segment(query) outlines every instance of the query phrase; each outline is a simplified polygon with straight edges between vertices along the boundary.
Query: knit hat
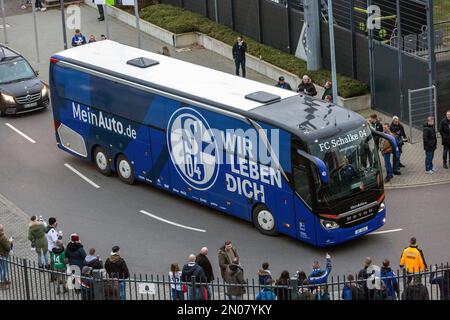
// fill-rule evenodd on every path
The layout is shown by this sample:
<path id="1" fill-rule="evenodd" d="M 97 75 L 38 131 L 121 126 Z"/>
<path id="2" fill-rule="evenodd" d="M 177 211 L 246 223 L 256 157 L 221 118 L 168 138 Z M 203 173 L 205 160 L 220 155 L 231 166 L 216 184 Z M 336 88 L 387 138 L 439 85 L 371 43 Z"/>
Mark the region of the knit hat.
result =
<path id="1" fill-rule="evenodd" d="M 72 233 L 74 234 L 71 234 L 70 238 L 72 242 L 75 242 L 79 241 L 79 237 L 76 233 Z"/>
<path id="2" fill-rule="evenodd" d="M 116 246 L 112 247 L 112 251 L 111 249 L 112 254 L 117 254 L 119 252 L 120 248 L 119 246 Z"/>

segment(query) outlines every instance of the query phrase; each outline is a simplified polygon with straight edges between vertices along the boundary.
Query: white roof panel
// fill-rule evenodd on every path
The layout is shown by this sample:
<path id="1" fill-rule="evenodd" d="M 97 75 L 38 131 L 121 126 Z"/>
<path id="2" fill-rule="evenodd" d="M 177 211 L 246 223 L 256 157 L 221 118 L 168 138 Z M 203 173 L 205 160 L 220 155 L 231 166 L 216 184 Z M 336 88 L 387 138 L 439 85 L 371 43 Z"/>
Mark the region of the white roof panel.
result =
<path id="1" fill-rule="evenodd" d="M 153 83 L 192 95 L 201 98 L 213 101 L 246 111 L 249 111 L 263 104 L 245 98 L 246 95 L 257 91 L 264 91 L 278 96 L 282 99 L 296 95 L 296 93 L 226 73 L 147 51 L 125 45 L 109 40 L 104 40 L 70 49 L 57 53 L 57 55 L 116 72 L 125 75 Z M 139 57 L 144 57 L 159 61 L 158 65 L 145 68 L 140 68 L 127 64 L 127 61 Z"/>

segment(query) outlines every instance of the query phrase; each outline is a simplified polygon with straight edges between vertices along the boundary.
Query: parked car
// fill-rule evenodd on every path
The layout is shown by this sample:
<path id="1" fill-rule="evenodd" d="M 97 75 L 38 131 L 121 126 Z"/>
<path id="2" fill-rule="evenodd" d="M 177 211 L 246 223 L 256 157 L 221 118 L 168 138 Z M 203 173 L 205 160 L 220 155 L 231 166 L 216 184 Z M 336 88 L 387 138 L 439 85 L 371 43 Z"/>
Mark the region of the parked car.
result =
<path id="1" fill-rule="evenodd" d="M 12 49 L 0 44 L 0 92 L 1 96 L 0 101 L 0 116 L 11 114 L 20 114 L 48 107 L 49 101 L 48 87 L 38 78 L 38 72 L 36 72 L 22 55 Z"/>

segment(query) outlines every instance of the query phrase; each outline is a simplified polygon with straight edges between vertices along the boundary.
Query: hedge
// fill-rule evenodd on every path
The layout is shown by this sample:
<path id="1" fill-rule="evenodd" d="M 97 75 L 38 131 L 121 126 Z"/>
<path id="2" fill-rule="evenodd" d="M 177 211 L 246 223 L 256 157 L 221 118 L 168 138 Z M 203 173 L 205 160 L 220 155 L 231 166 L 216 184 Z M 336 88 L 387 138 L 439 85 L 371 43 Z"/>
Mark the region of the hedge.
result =
<path id="1" fill-rule="evenodd" d="M 227 27 L 216 23 L 206 17 L 175 6 L 158 4 L 143 8 L 140 12 L 140 17 L 145 20 L 151 23 L 159 26 L 176 34 L 191 32 L 199 32 L 209 36 L 232 46 L 239 35 L 240 34 Z M 266 45 L 260 43 L 250 38 L 246 37 L 246 41 L 248 45 L 248 53 L 278 67 L 301 77 L 305 74 L 308 74 L 316 84 L 321 85 L 331 78 L 330 72 L 326 70 L 312 71 L 308 71 L 306 62 L 292 55 Z M 357 80 L 337 74 L 339 95 L 344 98 L 348 98 L 363 95 L 369 92 L 367 85 Z"/>

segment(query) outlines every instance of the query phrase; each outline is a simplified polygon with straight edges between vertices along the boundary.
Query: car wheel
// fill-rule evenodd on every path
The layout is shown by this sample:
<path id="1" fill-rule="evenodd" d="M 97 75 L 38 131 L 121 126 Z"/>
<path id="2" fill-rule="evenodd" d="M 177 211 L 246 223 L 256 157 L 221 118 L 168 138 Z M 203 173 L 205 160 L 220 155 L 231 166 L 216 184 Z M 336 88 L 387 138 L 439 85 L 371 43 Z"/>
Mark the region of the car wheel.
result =
<path id="1" fill-rule="evenodd" d="M 120 179 L 124 182 L 128 184 L 133 184 L 135 180 L 134 171 L 131 162 L 122 154 L 118 156 L 116 163 L 116 170 Z"/>
<path id="2" fill-rule="evenodd" d="M 103 148 L 98 146 L 94 149 L 93 156 L 93 161 L 96 167 L 102 174 L 106 176 L 110 176 L 112 172 L 109 160 L 105 150 Z"/>
<path id="3" fill-rule="evenodd" d="M 253 222 L 257 229 L 262 233 L 266 235 L 277 235 L 275 218 L 271 212 L 266 206 L 262 204 L 258 204 L 253 211 Z"/>

